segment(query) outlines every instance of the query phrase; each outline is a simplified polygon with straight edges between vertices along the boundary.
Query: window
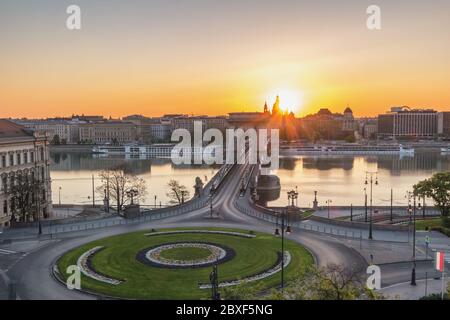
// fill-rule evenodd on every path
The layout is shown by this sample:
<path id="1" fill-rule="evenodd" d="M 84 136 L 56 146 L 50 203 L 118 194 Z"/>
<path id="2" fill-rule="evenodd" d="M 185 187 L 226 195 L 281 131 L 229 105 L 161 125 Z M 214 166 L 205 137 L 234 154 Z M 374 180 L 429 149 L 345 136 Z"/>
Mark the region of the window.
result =
<path id="1" fill-rule="evenodd" d="M 28 163 L 28 154 L 26 151 L 24 154 L 24 162 L 25 164 Z"/>
<path id="2" fill-rule="evenodd" d="M 2 189 L 5 193 L 7 190 L 7 179 L 8 178 L 4 177 L 2 179 Z"/>
<path id="3" fill-rule="evenodd" d="M 21 164 L 21 155 L 22 154 L 18 153 L 16 155 L 16 164 L 19 165 Z"/>
<path id="4" fill-rule="evenodd" d="M 8 211 L 8 204 L 7 200 L 4 200 L 3 205 L 3 213 L 6 215 Z"/>
<path id="5" fill-rule="evenodd" d="M 10 154 L 9 161 L 9 166 L 14 166 L 14 154 Z"/>
<path id="6" fill-rule="evenodd" d="M 34 162 L 34 151 L 31 151 L 30 154 L 30 161 L 33 162 Z"/>
<path id="7" fill-rule="evenodd" d="M 7 156 L 3 155 L 1 157 L 1 165 L 2 167 L 6 167 L 6 157 Z"/>
<path id="8" fill-rule="evenodd" d="M 42 146 L 40 149 L 40 158 L 41 156 L 40 161 L 44 161 L 44 149 Z"/>

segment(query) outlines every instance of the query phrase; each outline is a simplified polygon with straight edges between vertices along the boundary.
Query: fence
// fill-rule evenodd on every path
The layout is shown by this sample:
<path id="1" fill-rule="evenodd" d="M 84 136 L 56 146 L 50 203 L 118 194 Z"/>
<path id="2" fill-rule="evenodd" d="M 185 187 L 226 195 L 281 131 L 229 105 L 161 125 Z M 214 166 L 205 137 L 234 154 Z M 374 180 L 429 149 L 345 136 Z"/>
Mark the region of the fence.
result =
<path id="1" fill-rule="evenodd" d="M 312 225 L 303 223 L 300 221 L 295 221 L 291 223 L 291 226 L 297 228 L 313 232 L 323 233 L 331 235 L 344 237 L 352 239 L 362 239 L 363 234 L 363 230 L 356 231 L 344 230 L 328 226 Z M 239 203 L 239 200 L 235 200 L 235 207 L 243 213 L 249 216 L 275 224 L 279 223 L 278 219 L 276 215 L 267 213 L 259 212 L 250 207 L 246 207 Z"/>

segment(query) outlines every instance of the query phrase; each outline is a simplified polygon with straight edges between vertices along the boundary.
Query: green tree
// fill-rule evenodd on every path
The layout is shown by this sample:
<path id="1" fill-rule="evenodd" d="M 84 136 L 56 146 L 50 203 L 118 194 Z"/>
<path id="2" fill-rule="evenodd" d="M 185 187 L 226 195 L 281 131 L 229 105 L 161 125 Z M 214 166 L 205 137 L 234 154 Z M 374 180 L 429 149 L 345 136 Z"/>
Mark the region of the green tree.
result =
<path id="1" fill-rule="evenodd" d="M 437 173 L 430 178 L 425 180 L 421 181 L 413 187 L 415 195 L 428 197 L 433 199 L 436 207 L 440 210 L 443 217 L 448 217 L 450 212 L 450 172 L 443 172 L 441 173 Z"/>
<path id="2" fill-rule="evenodd" d="M 54 135 L 52 140 L 51 143 L 51 144 L 55 145 L 59 145 L 61 144 L 59 135 L 55 134 L 57 135 Z"/>

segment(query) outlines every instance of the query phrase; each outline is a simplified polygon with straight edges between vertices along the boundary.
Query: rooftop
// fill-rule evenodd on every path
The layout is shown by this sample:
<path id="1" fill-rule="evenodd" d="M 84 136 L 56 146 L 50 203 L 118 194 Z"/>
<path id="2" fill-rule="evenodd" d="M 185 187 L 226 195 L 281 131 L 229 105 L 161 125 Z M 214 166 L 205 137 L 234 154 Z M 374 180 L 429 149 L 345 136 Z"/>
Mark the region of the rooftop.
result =
<path id="1" fill-rule="evenodd" d="M 24 127 L 6 119 L 0 119 L 0 139 L 6 138 L 27 137 L 33 137 L 33 133 L 29 130 Z"/>

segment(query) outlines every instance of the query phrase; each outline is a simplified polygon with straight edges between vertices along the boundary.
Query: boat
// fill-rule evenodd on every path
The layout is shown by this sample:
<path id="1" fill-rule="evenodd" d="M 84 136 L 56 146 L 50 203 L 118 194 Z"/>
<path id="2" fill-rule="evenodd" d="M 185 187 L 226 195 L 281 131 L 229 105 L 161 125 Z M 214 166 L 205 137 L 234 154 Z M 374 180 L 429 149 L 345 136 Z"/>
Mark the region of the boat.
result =
<path id="1" fill-rule="evenodd" d="M 191 147 L 180 146 L 172 143 L 166 143 L 163 144 L 139 145 L 135 144 L 119 146 L 115 145 L 110 145 L 94 146 L 92 151 L 100 156 L 119 155 L 124 155 L 129 158 L 144 158 L 148 157 L 165 158 L 169 158 L 173 156 L 183 156 L 184 154 L 195 155 L 209 155 L 214 156 L 215 152 L 222 147 L 211 145 L 200 147 L 195 146 Z"/>
<path id="2" fill-rule="evenodd" d="M 396 145 L 390 144 L 381 145 L 345 144 L 331 144 L 329 145 L 282 145 L 280 148 L 280 154 L 283 155 L 387 155 L 391 154 L 408 155 L 414 155 L 415 152 L 413 148 L 407 147 L 400 144 Z"/>

